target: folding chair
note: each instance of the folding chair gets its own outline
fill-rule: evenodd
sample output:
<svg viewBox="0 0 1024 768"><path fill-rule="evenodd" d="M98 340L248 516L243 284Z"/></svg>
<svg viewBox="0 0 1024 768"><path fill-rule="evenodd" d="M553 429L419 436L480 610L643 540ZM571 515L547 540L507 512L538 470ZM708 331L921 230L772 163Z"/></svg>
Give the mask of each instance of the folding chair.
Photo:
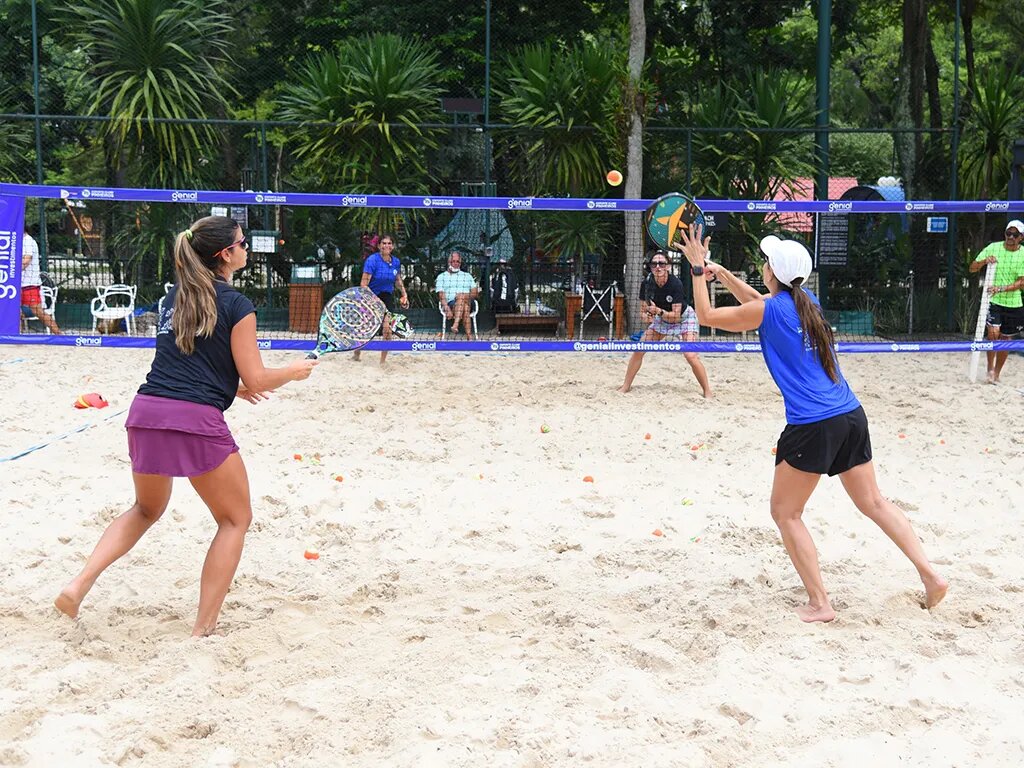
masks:
<svg viewBox="0 0 1024 768"><path fill-rule="evenodd" d="M608 324L608 338L612 338L614 321L614 299L617 288L617 282L613 282L599 293L595 293L588 283L584 283L583 288L581 317L579 325L579 336L582 340L585 322L593 313L598 312Z"/></svg>

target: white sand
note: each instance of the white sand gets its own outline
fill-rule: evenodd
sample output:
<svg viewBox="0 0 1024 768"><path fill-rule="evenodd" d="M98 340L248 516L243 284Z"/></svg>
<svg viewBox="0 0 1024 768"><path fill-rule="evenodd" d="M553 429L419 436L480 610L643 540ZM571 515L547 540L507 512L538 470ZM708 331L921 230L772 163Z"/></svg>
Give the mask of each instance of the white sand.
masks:
<svg viewBox="0 0 1024 768"><path fill-rule="evenodd" d="M782 403L757 355L707 358L717 401L703 403L682 356L648 355L631 395L616 395L625 355L393 355L383 373L370 352L356 365L344 355L326 359L309 382L290 386L261 406L237 403L228 416L250 471L255 515L240 570L223 610L220 637L190 641L201 563L215 526L187 482L179 481L168 512L132 553L107 571L85 602L78 623L56 614L50 602L91 550L104 526L133 500L122 415L11 463L0 463L0 765L53 766L891 766L1018 766L1024 763L1024 629L1020 613L1024 576L1024 418L1024 359L1011 356L1002 386L967 385L964 355L844 356L844 368L869 413L881 486L909 514L932 557L952 583L948 599L931 614L920 607L921 583L897 549L847 501L837 480L822 481L806 515L839 616L831 625L804 626L791 611L804 597L767 510L774 441L783 424ZM149 365L151 351L0 347L0 458L126 407ZM89 390L104 394L112 408L78 412L71 402ZM319 562L302 558L307 541L320 548ZM291 458L321 453L322 465Z"/></svg>

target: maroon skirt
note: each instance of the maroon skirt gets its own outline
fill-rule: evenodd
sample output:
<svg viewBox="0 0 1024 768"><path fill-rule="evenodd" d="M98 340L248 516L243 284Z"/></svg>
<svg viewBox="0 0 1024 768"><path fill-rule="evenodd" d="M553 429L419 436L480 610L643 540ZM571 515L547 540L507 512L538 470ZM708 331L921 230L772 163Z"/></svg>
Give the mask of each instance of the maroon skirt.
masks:
<svg viewBox="0 0 1024 768"><path fill-rule="evenodd" d="M137 394L132 402L126 422L129 451L133 472L174 477L194 477L215 470L232 454L239 450L224 419L223 412L213 406L147 395Z"/></svg>

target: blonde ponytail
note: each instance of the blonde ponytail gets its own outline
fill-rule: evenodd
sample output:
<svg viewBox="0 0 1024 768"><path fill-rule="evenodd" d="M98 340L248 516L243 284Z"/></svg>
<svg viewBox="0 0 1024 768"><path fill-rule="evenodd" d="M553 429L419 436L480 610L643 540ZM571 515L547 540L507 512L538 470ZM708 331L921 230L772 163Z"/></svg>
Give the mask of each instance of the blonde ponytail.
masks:
<svg viewBox="0 0 1024 768"><path fill-rule="evenodd" d="M228 217L211 216L200 219L177 237L174 249L174 260L177 279L177 290L173 308L172 324L178 349L185 355L194 353L196 337L209 338L213 334L217 320L217 310L215 281L218 254L233 243L238 224Z"/></svg>

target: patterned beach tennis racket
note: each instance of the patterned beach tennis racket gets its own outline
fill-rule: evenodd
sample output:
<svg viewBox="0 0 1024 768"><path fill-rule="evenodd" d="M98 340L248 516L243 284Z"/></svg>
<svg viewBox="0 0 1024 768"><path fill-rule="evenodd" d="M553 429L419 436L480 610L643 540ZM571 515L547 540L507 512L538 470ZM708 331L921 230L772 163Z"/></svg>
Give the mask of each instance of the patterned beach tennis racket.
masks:
<svg viewBox="0 0 1024 768"><path fill-rule="evenodd" d="M680 193L669 193L654 200L645 212L645 223L648 234L657 246L666 250L681 251L679 244L681 231L686 231L688 235L692 234L694 227L699 225L706 234L707 228L704 214L694 200Z"/></svg>
<svg viewBox="0 0 1024 768"><path fill-rule="evenodd" d="M310 359L315 359L326 353L358 350L367 344L378 332L387 313L385 305L368 287L355 286L336 294L325 306L320 320L317 344L314 350L306 356Z"/></svg>

